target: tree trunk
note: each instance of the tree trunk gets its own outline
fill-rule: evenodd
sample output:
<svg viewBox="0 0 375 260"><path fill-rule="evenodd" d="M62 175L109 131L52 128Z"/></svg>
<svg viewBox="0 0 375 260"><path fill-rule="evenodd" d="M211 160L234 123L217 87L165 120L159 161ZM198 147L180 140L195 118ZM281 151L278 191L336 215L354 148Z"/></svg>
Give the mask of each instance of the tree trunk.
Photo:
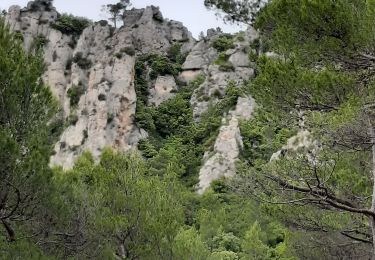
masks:
<svg viewBox="0 0 375 260"><path fill-rule="evenodd" d="M117 22L118 16L116 15L114 15L113 19L115 30L117 27Z"/></svg>

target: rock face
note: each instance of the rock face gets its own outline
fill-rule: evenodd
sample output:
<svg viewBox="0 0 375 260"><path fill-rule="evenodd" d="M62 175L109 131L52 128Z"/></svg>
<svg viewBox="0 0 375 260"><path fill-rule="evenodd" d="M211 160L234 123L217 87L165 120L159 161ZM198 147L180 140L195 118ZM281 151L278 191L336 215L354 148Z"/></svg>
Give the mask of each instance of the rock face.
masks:
<svg viewBox="0 0 375 260"><path fill-rule="evenodd" d="M182 43L182 50L189 51L196 44L190 33L180 22L165 20L158 9L152 6L142 9L134 9L125 12L124 26L115 30L109 25L98 23L91 25L84 30L75 45L73 37L52 28L51 24L55 22L59 15L55 8L51 5L51 1L44 0L30 1L28 6L22 9L18 6L10 7L6 20L12 30L22 34L25 48L29 49L37 37L45 38L44 57L48 69L42 77L62 106L62 117L68 121L68 125L62 135L59 142L55 145L54 154L51 158L51 165L60 165L66 168L70 168L79 154L86 150L90 151L95 157L99 156L102 149L106 146L125 151L135 146L140 138L147 136L145 132L137 128L134 121L137 99L134 87L134 66L136 57L126 53L126 48L135 50L136 54L152 52L157 53L165 53L174 42ZM157 105L170 96L170 91L177 89L173 77L167 77L157 79L151 94L150 101ZM69 93L70 89L80 89L79 101L73 107Z"/></svg>
<svg viewBox="0 0 375 260"><path fill-rule="evenodd" d="M158 7L151 6L144 9L133 9L124 12L124 26L122 30L125 30L133 39L133 44L137 51L145 53L158 51L163 52L167 51L171 45L176 42L183 43L182 50L183 52L190 51L195 44L195 41L189 31L185 28L181 22L164 19Z"/></svg>
<svg viewBox="0 0 375 260"><path fill-rule="evenodd" d="M223 34L220 31L211 29L207 32L207 37L198 42L194 47L188 56L182 68L181 78L188 82L198 74L205 74L205 80L194 92L190 102L193 109L193 115L195 120L199 120L200 116L208 109L209 105L216 104L219 100L224 95L229 82L233 81L238 87L243 81L251 79L254 75L255 65L250 63L247 52L249 48L249 44L259 37L257 32L250 27L242 36L234 39L233 47L227 50L224 55L228 57L228 61L232 68L228 71L223 71L220 66L214 63L219 54L217 50L212 47L215 40ZM213 151L205 153L202 167L199 173L199 180L197 192L201 194L209 187L211 182L222 177L230 177L234 175L236 171L235 165L239 157L243 145L239 127L239 119L250 119L255 106L255 102L250 96L244 97L238 99L236 108L223 118L221 127L213 148Z"/></svg>
<svg viewBox="0 0 375 260"><path fill-rule="evenodd" d="M239 125L239 120L244 119L250 119L255 107L255 101L250 97L244 97L238 99L236 107L234 110L230 111L228 116L224 118L217 138L216 139L213 152L206 152L204 156L205 162L200 170L199 175L198 193L201 194L209 187L211 182L222 177L233 177L236 171L235 164L239 158L240 152L243 146Z"/></svg>
<svg viewBox="0 0 375 260"><path fill-rule="evenodd" d="M165 76L160 76L157 78L155 83L153 87L149 90L150 94L149 99L149 104L153 105L158 106L164 101L168 99L173 96L173 92L177 92L177 85L173 76L169 75Z"/></svg>
<svg viewBox="0 0 375 260"><path fill-rule="evenodd" d="M233 48L226 51L226 55L229 57L228 61L233 67L233 69L228 71L222 71L219 65L214 64L218 56L218 53L216 49L212 47L212 43L222 34L220 32L213 30L209 30L206 38L197 43L188 56L183 66L183 71L181 76L184 80L188 81L198 74L202 73L207 76L205 82L197 89L195 91L191 100L191 104L193 107L194 118L198 119L201 114L205 112L210 104L215 104L218 100L218 96L223 96L229 81L233 81L236 85L241 84L242 81L250 79L254 76L254 65L250 63L247 53L249 46L249 44L257 38L257 34L252 29L248 29L241 40L235 39L234 42Z"/></svg>
<svg viewBox="0 0 375 260"><path fill-rule="evenodd" d="M10 7L6 20L12 30L23 35L25 49L31 49L36 39L43 39L44 60L48 68L42 77L61 105L61 118L65 123L65 128L54 148L54 153L51 158L51 165L57 165L70 169L79 155L84 151L89 151L97 158L104 147L108 146L120 151L124 151L135 148L139 140L149 135L143 130L138 128L135 121L137 98L135 87L135 64L139 55L153 53L165 55L175 43L181 44L181 52L188 54L179 76L164 75L148 81L148 105L157 106L175 94L182 82L188 82L201 73L206 79L194 92L190 101L196 121L205 112L210 104L215 104L224 94L230 80L237 85L254 76L254 65L248 59L249 44L259 36L252 28L248 30L239 37L235 37L233 44L225 53L230 69L225 71L216 61L219 55L218 51L212 47L215 40L222 35L222 31L212 29L207 32L207 37L197 42L192 37L190 32L179 22L165 19L157 7L151 6L141 9L125 10L123 21L124 25L116 30L105 22L92 23L78 36L64 34L54 26L60 15L48 0L34 0L22 9L17 6ZM200 172L199 192L201 193L210 185L211 181L224 176L233 176L235 172L235 164L239 157L242 141L238 125L240 119L248 119L251 115L255 104L251 96L238 98L237 107L225 115L212 152L205 153Z"/></svg>

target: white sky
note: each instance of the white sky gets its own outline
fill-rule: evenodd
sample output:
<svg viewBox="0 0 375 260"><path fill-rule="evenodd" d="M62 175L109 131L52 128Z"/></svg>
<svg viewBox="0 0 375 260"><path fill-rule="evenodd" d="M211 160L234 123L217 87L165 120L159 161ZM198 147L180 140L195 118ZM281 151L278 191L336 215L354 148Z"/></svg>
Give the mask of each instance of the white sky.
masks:
<svg viewBox="0 0 375 260"><path fill-rule="evenodd" d="M214 11L209 11L204 7L203 0L131 0L132 7L141 8L150 5L159 6L164 17L174 20L180 21L192 32L194 37L197 37L202 30L205 34L207 29L212 28L221 27L224 32L235 32L244 29L232 24L224 24L221 19L216 17ZM95 21L103 19L103 15L101 13L101 6L105 4L118 2L115 0L54 0L54 5L60 13L67 12L79 16L83 16L91 19ZM0 0L0 9L7 9L12 5L19 5L22 7L26 6L26 5L29 0Z"/></svg>

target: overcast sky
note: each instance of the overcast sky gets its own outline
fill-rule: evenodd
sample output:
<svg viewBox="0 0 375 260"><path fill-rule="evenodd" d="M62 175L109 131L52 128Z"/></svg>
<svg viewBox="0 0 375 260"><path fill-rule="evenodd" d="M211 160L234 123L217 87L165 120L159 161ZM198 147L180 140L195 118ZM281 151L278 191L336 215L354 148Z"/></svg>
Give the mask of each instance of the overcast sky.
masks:
<svg viewBox="0 0 375 260"><path fill-rule="evenodd" d="M221 27L224 32L235 32L241 29L240 27L233 25L225 24L215 16L215 12L209 11L204 7L203 0L131 0L133 7L140 8L151 5L159 6L165 18L167 18L183 22L186 27L192 32L195 37L197 37L201 31L206 32L207 29L212 28ZM54 4L60 13L67 12L75 15L88 17L93 20L99 20L104 18L100 11L103 4L113 3L117 0L55 0ZM7 9L12 5L19 5L23 7L25 6L29 0L0 0L0 9Z"/></svg>

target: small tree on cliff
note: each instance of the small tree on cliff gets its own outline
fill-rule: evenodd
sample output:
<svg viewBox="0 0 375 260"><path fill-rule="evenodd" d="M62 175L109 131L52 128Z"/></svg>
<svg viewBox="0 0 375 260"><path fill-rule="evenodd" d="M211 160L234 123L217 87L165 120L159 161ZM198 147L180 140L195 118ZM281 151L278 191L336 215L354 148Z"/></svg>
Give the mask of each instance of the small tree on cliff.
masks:
<svg viewBox="0 0 375 260"><path fill-rule="evenodd" d="M226 14L223 17L225 21L234 22L240 22L250 24L253 22L256 15L259 11L269 0L205 0L204 3L206 7L210 9L214 9L222 11Z"/></svg>
<svg viewBox="0 0 375 260"><path fill-rule="evenodd" d="M130 0L121 0L115 4L111 4L103 5L102 7L102 11L110 15L109 21L113 22L115 29L117 26L117 21L121 21L122 17L123 17L122 12L124 12L126 9L127 8L131 6Z"/></svg>

